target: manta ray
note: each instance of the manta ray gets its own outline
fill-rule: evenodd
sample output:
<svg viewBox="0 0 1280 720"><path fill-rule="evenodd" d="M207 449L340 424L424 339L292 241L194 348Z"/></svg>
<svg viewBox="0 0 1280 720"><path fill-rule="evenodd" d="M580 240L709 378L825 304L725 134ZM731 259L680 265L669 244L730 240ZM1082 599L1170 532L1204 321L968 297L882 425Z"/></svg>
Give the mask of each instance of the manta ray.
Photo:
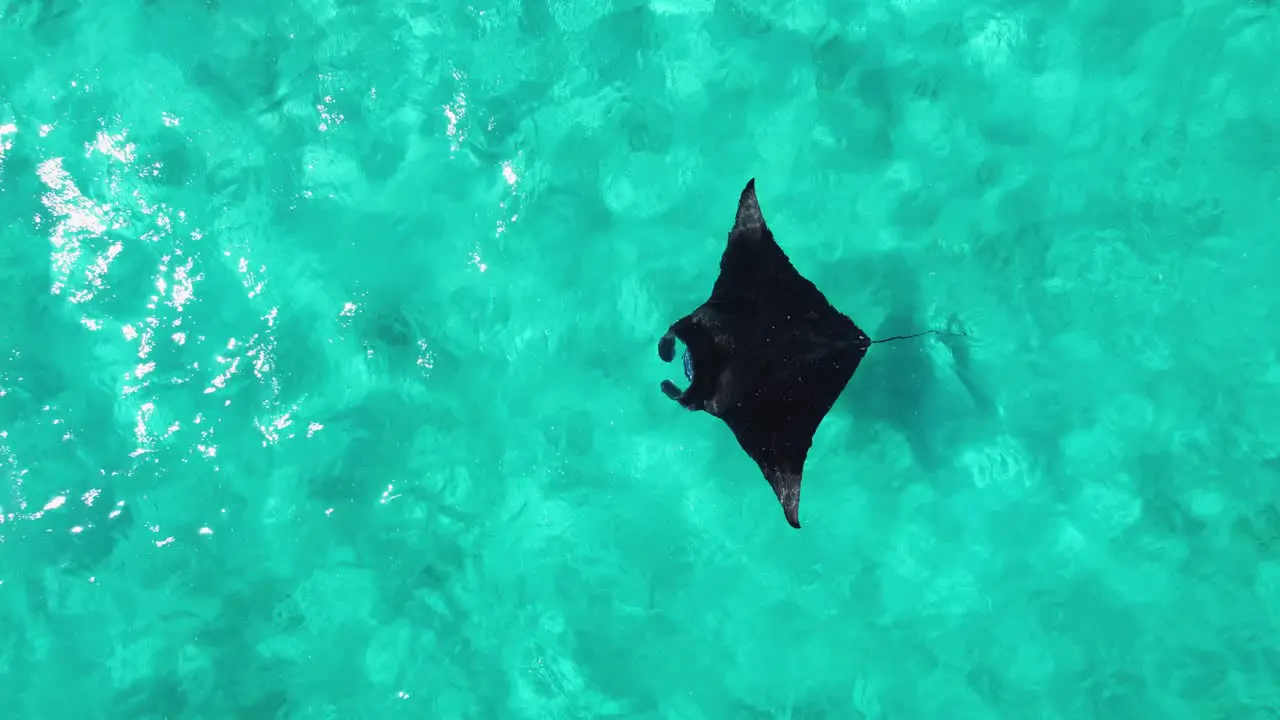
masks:
<svg viewBox="0 0 1280 720"><path fill-rule="evenodd" d="M661 381L662 393L690 411L704 411L728 425L743 450L756 462L781 504L788 524L798 529L800 491L805 460L818 427L845 388L872 344L922 335L932 331L874 341L847 316L835 308L812 282L799 273L776 241L763 216L752 177L741 193L736 215L710 297L694 311L673 323L657 343L660 360L672 362L677 338L686 346L682 360L689 385L682 391L670 380Z"/></svg>

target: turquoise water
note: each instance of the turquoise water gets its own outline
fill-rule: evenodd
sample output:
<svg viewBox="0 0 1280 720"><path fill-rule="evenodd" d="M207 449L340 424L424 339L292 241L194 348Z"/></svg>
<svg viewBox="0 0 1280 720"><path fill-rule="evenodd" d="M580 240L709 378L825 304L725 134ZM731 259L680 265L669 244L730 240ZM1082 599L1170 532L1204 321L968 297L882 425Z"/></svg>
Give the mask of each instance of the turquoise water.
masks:
<svg viewBox="0 0 1280 720"><path fill-rule="evenodd" d="M9 1L0 3L0 667L7 717L33 718L1272 718L1280 707L1280 292L1273 283L1280 264L1280 12L1269 2L1094 2L531 0L520 2ZM679 410L657 388L681 370L656 358L657 337L707 296L741 188L752 176L778 241L832 302L877 337L943 326L968 330L970 340L930 338L875 346L818 434L806 468L801 531L790 528L758 470L716 419Z"/></svg>

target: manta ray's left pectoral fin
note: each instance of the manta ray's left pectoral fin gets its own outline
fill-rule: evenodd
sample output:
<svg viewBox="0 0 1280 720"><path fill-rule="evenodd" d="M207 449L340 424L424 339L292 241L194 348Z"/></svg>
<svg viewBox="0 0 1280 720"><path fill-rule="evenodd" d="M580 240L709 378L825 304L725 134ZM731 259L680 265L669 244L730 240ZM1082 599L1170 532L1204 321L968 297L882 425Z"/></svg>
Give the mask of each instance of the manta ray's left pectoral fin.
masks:
<svg viewBox="0 0 1280 720"><path fill-rule="evenodd" d="M801 525L799 519L799 504L802 481L802 471L795 471L788 468L770 467L764 470L764 475L779 500L786 520L793 528L800 529Z"/></svg>

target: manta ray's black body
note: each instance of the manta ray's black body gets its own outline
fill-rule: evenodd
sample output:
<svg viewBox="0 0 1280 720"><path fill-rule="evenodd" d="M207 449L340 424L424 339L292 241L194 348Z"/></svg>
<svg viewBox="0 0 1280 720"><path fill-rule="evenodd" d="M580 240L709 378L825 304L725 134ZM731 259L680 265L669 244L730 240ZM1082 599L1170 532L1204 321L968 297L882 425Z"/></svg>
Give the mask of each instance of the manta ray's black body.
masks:
<svg viewBox="0 0 1280 720"><path fill-rule="evenodd" d="M817 428L853 375L873 341L849 318L834 308L814 284L799 273L776 242L761 213L752 178L741 193L735 221L721 259L720 272L708 300L690 314L675 322L658 342L659 356L667 363L674 358L675 338L684 342L692 370L689 387L683 392L667 379L660 386L666 395L690 410L703 410L725 422L745 452L756 462L779 499L790 526L800 528L798 509L803 467Z"/></svg>

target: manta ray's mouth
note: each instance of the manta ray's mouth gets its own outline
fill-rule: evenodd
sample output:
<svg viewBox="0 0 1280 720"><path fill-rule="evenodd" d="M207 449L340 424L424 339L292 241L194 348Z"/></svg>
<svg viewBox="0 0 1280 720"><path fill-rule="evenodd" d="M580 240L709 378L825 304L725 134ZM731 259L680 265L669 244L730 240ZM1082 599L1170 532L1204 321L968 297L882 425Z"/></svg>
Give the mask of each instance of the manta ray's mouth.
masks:
<svg viewBox="0 0 1280 720"><path fill-rule="evenodd" d="M675 337L675 333L669 332L659 341L659 357L665 362L674 361L678 343L685 377L691 387L693 383L695 372L695 365L692 353L684 342ZM681 397L688 390L679 388L670 380L663 380L662 387L664 393L673 398Z"/></svg>
<svg viewBox="0 0 1280 720"><path fill-rule="evenodd" d="M679 388L682 392L686 391L693 383L695 372L695 366L693 357L690 349L681 342L677 341L677 349L680 353L680 360L682 364L684 376L687 382L683 388Z"/></svg>

